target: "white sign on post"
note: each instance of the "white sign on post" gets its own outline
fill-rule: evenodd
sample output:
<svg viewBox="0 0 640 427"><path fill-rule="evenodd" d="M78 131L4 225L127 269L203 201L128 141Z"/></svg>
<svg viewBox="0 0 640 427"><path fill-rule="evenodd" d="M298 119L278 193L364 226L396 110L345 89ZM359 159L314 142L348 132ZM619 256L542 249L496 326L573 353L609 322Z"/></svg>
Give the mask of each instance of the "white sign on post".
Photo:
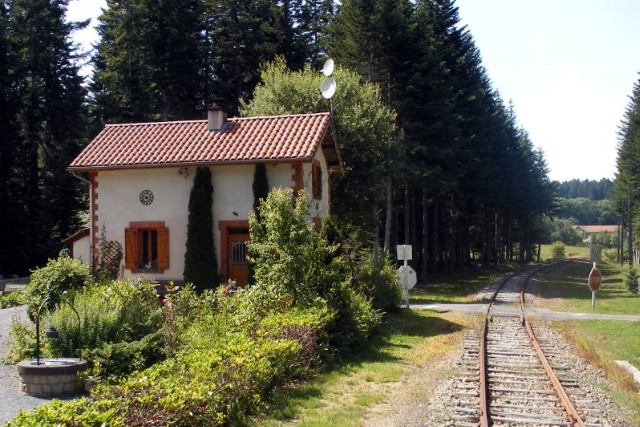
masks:
<svg viewBox="0 0 640 427"><path fill-rule="evenodd" d="M402 287L404 300L407 308L409 308L409 300L408 291L417 283L415 271L408 265L408 260L412 259L412 245L397 245L397 259L404 261L404 265L399 268L397 277L399 285Z"/></svg>
<svg viewBox="0 0 640 427"><path fill-rule="evenodd" d="M397 250L397 259L402 261L403 260L407 261L408 260L412 260L412 246L410 245L398 245L396 246Z"/></svg>
<svg viewBox="0 0 640 427"><path fill-rule="evenodd" d="M397 272L398 283L404 288L408 290L412 289L417 283L417 276L415 271L412 267L408 266L400 266Z"/></svg>

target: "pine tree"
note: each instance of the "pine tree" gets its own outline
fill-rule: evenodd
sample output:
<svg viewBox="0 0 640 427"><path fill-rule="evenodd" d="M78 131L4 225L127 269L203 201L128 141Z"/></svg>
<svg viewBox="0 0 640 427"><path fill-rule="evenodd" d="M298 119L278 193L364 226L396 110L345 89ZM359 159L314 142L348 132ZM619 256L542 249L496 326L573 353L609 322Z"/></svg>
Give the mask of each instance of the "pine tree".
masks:
<svg viewBox="0 0 640 427"><path fill-rule="evenodd" d="M185 258L184 277L185 282L193 284L197 292L212 288L218 285L218 269L213 238L213 192L212 177L210 169L205 167L198 167L196 171L192 189L190 195Z"/></svg>
<svg viewBox="0 0 640 427"><path fill-rule="evenodd" d="M232 115L237 113L241 100L249 100L255 87L260 81L260 64L273 59L277 50L278 42L283 36L278 33L278 10L270 0L207 0L205 8L206 19L205 24L209 91L210 101L215 97L223 99Z"/></svg>
<svg viewBox="0 0 640 427"><path fill-rule="evenodd" d="M202 5L201 0L107 0L108 7L100 18L98 30L101 37L94 59L95 69L92 86L94 115L99 123L187 119L195 117L205 109L205 75L204 71Z"/></svg>
<svg viewBox="0 0 640 427"><path fill-rule="evenodd" d="M26 260L16 255L21 251L16 251L22 244L21 231L25 231L20 223L25 207L20 199L19 185L11 171L20 166L15 163L15 150L20 144L16 120L16 113L15 106L17 105L15 73L15 56L9 44L9 20L6 2L2 0L0 4L0 115L0 136L0 183L0 200L4 201L0 206L0 233L3 237L0 247L0 274L6 275L24 271Z"/></svg>
<svg viewBox="0 0 640 427"><path fill-rule="evenodd" d="M640 199L640 79L634 85L631 97L620 126L617 162L617 170L613 196L617 210L621 215L627 231L627 258L632 265L634 261L633 252L633 243L637 227L638 200Z"/></svg>
<svg viewBox="0 0 640 427"><path fill-rule="evenodd" d="M79 182L66 172L66 168L85 142L85 116L84 105L85 91L78 73L77 58L69 37L73 30L87 24L65 23L67 0L16 0L10 3L8 18L9 35L15 90L15 102L8 116L9 124L13 118L19 135L12 152L14 166L11 170L9 203L19 221L17 228L11 235L22 239L14 250L14 269L24 273L27 268L43 264L48 257L55 256L61 248L61 239L77 230L78 221L75 215L81 205L82 195Z"/></svg>

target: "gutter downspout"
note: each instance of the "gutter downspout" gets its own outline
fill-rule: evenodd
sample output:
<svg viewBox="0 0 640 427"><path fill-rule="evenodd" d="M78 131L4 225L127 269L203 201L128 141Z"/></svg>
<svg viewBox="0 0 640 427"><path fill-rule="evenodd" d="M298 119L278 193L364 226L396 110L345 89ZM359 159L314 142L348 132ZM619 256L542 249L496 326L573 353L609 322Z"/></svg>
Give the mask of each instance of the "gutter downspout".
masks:
<svg viewBox="0 0 640 427"><path fill-rule="evenodd" d="M89 251L89 271L93 273L94 249L94 244L93 246L94 238L94 223L93 225L94 216L93 207L94 209L93 198L93 192L92 183L87 179L83 177L73 170L69 172L76 178L88 184L89 188L89 196L90 224L89 228L90 232L89 237L90 244Z"/></svg>

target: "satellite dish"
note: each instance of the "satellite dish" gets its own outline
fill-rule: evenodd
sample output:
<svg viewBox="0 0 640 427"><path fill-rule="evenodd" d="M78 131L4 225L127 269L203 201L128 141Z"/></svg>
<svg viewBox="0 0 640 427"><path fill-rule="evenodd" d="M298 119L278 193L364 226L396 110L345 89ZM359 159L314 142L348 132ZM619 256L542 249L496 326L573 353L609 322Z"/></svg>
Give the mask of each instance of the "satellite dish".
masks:
<svg viewBox="0 0 640 427"><path fill-rule="evenodd" d="M320 88L322 95L325 99L329 99L335 94L336 88L336 84L335 80L331 77L327 77L322 83Z"/></svg>
<svg viewBox="0 0 640 427"><path fill-rule="evenodd" d="M334 70L335 66L334 61L331 59L327 59L324 64L323 68L322 69L322 73L327 77L331 76Z"/></svg>

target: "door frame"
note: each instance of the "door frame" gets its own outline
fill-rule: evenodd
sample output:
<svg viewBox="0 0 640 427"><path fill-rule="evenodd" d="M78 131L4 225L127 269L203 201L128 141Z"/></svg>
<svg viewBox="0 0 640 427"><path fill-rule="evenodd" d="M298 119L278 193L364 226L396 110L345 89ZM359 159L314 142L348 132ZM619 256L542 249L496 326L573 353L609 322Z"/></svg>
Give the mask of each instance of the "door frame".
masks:
<svg viewBox="0 0 640 427"><path fill-rule="evenodd" d="M230 229L249 228L249 220L228 220L224 221L218 221L218 228L220 232L220 271L224 281L226 282L229 278L229 263L231 255L228 250L228 238Z"/></svg>

